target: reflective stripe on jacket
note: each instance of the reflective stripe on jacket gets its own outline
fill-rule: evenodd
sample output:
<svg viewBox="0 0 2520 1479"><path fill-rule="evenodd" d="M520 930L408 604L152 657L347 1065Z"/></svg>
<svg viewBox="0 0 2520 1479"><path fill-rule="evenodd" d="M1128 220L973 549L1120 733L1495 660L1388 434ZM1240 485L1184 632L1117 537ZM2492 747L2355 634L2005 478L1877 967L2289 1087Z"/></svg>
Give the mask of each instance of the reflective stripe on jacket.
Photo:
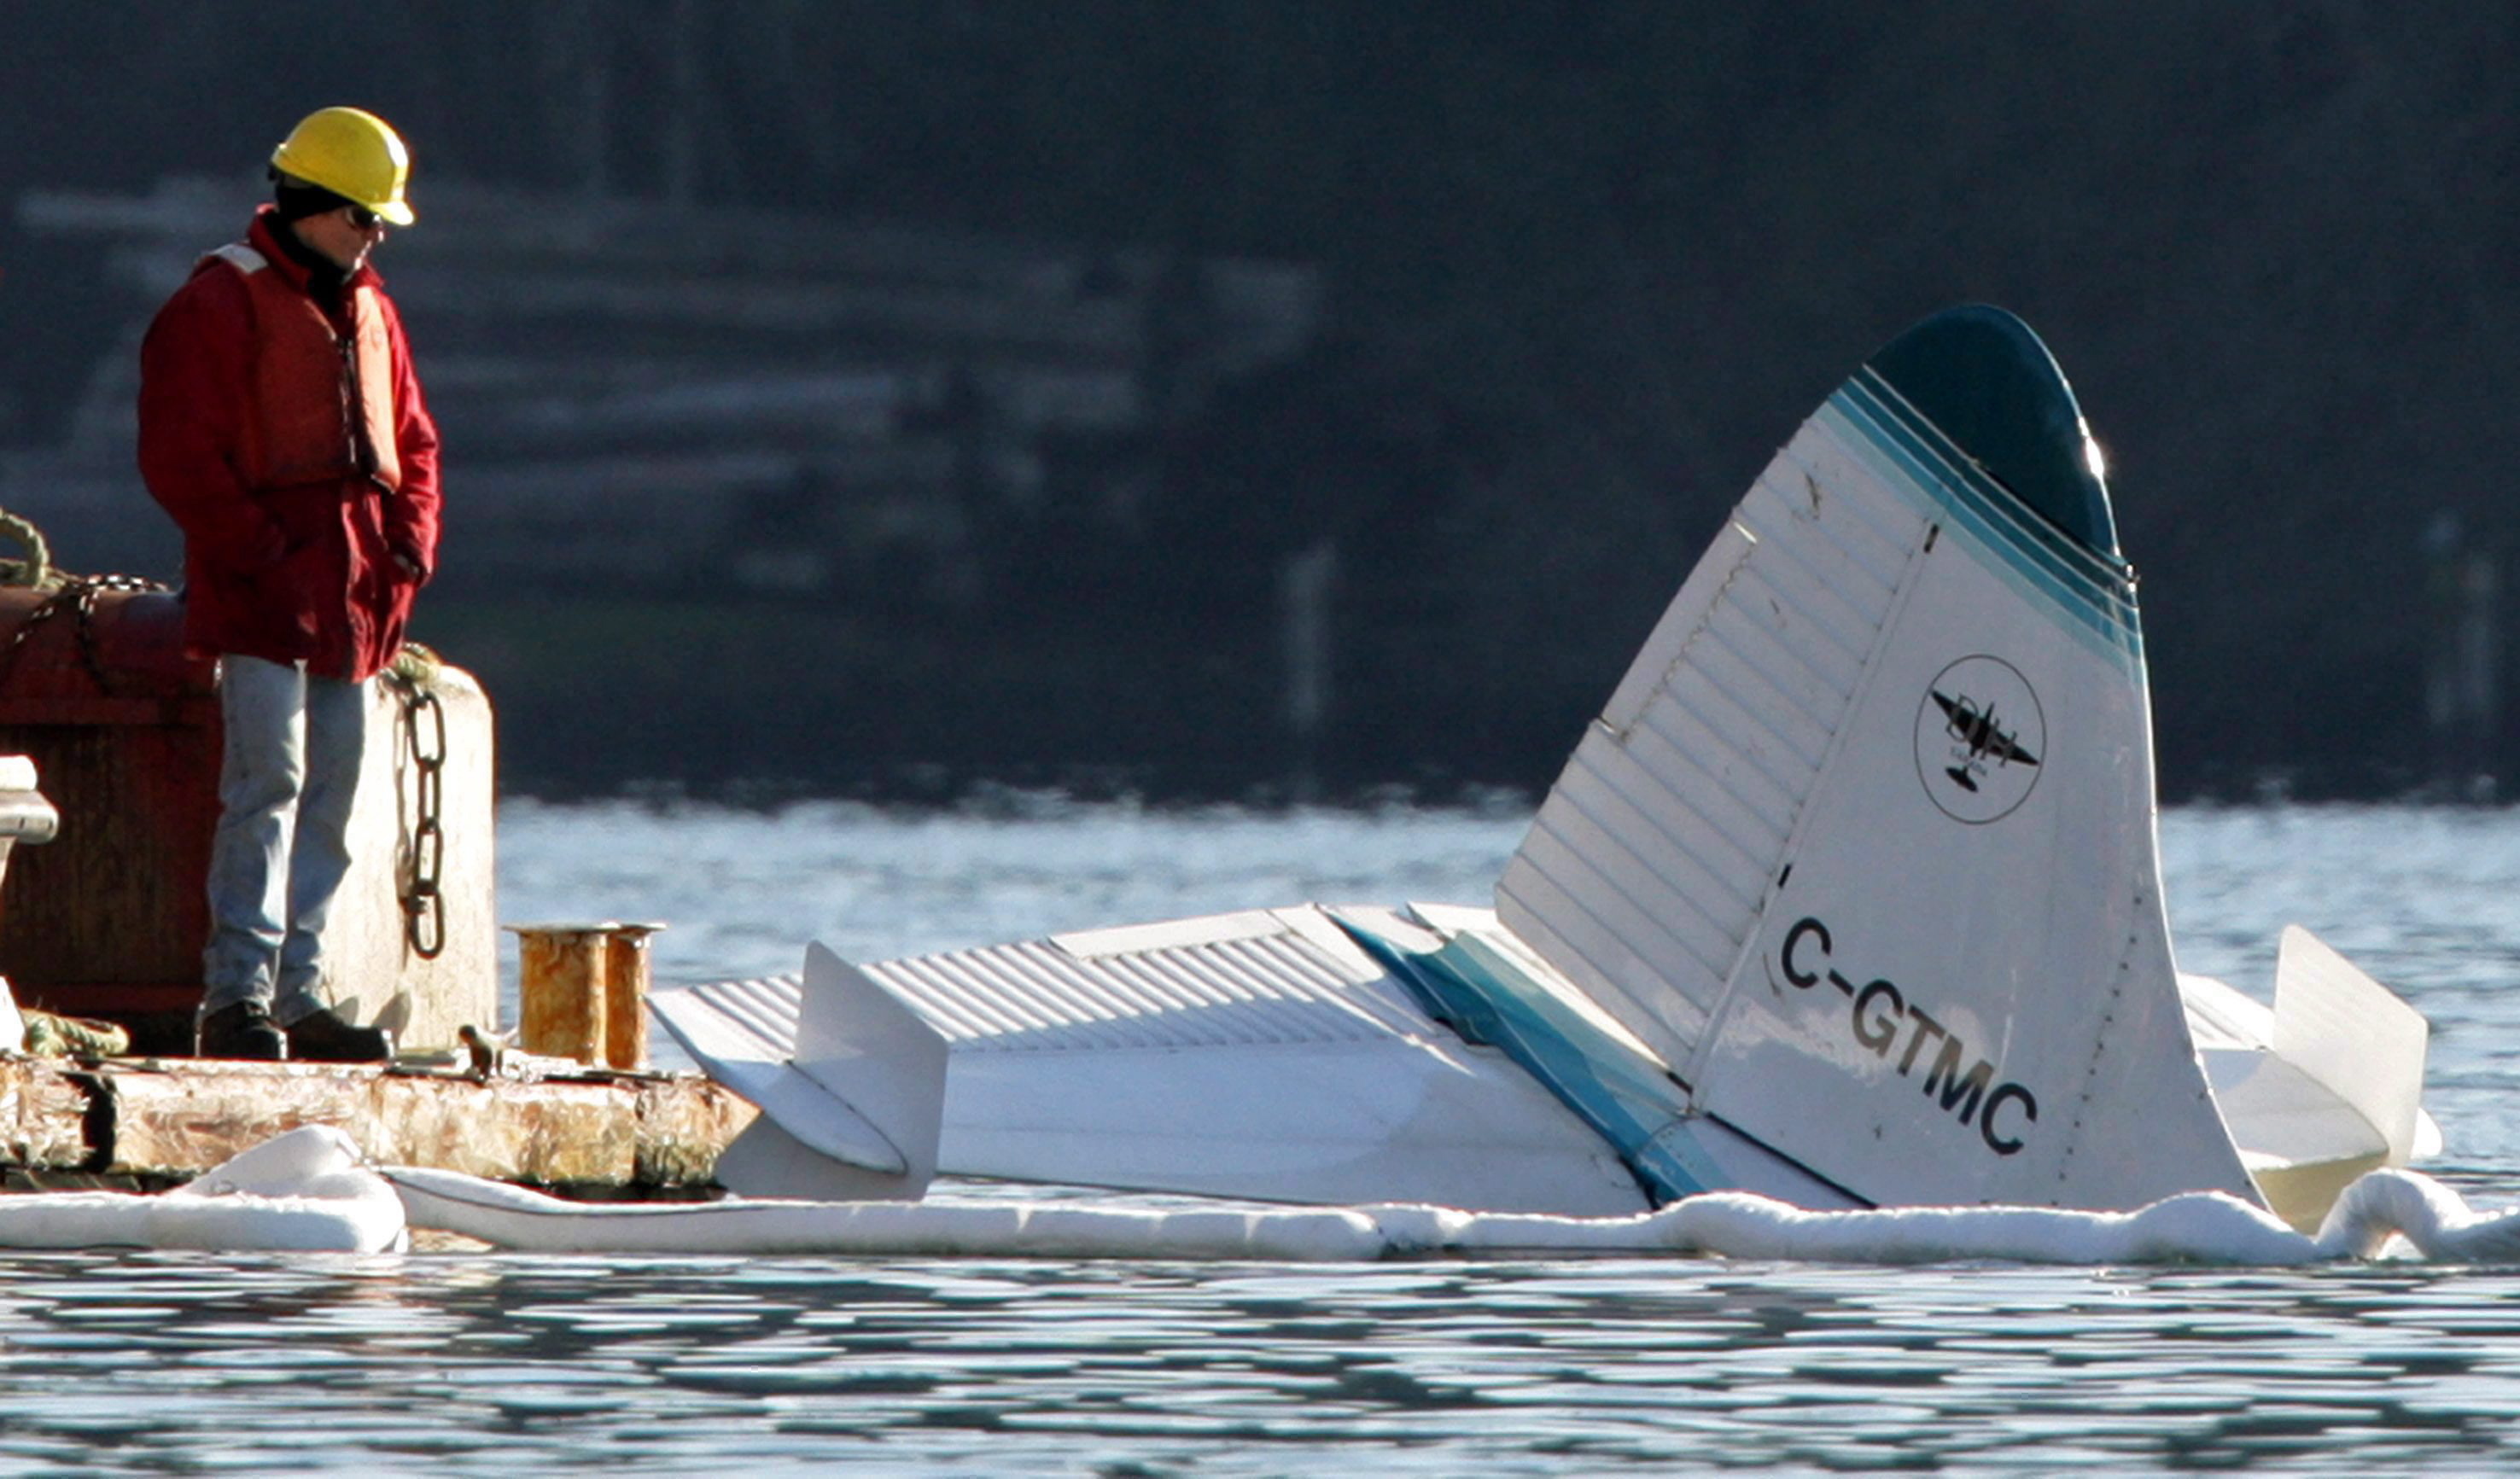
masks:
<svg viewBox="0 0 2520 1479"><path fill-rule="evenodd" d="M402 480L394 439L391 346L375 288L361 283L346 290L352 332L344 336L317 301L269 266L268 259L244 242L213 250L197 266L197 271L220 260L246 274L256 347L254 415L245 425L244 467L249 485L272 489L355 475L372 477L388 492Z"/></svg>

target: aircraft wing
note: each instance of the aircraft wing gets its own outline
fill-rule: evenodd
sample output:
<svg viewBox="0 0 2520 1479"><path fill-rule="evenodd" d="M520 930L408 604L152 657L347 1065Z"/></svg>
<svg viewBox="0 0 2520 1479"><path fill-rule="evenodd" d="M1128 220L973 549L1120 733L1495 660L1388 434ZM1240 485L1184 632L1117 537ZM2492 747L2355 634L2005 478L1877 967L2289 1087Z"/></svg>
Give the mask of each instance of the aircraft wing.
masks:
<svg viewBox="0 0 2520 1479"><path fill-rule="evenodd" d="M947 1051L938 1171L963 1176L1291 1201L1421 1201L1466 1208L1605 1215L1643 1210L1648 1198L1601 1137L1497 1049L1464 1043L1319 908L1262 910L876 963L860 969L945 1038ZM652 1000L661 1022L687 1043L751 1033L763 1054L793 1053L805 983L792 977L658 992Z"/></svg>

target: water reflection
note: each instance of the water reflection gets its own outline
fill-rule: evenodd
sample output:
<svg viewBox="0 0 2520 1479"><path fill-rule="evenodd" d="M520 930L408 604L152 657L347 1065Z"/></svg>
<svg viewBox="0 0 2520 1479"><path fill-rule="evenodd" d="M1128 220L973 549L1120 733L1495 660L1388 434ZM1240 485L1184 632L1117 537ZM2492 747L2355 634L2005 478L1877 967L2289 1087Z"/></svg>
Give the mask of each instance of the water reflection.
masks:
<svg viewBox="0 0 2520 1479"><path fill-rule="evenodd" d="M2507 1457L2520 1393L2520 1280L2506 1273L2368 1266L2275 1274L1954 1268L1881 1271L1745 1266L1705 1260L1390 1265L1328 1270L1233 1266L548 1260L471 1256L279 1261L143 1256L14 1258L0 1319L0 1464L79 1471L428 1465L434 1471L514 1473L629 1463L684 1473L798 1459L1202 1471L1785 1462L1826 1467L2245 1462L2338 1468Z"/></svg>

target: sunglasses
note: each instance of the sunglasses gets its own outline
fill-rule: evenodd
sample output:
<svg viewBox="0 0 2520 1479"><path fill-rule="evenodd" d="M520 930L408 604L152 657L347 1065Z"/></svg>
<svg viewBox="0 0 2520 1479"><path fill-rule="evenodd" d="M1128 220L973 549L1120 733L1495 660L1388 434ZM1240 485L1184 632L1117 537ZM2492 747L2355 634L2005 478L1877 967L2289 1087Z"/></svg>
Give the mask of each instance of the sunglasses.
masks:
<svg viewBox="0 0 2520 1479"><path fill-rule="evenodd" d="M348 220L354 228L363 232L373 229L380 224L381 218L378 213L366 207L354 204L346 207Z"/></svg>

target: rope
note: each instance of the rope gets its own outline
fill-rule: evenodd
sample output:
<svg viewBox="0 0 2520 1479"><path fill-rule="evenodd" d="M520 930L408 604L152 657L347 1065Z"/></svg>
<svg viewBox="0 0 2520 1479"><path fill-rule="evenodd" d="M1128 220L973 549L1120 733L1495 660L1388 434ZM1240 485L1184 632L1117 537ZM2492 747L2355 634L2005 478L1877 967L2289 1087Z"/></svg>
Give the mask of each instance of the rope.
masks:
<svg viewBox="0 0 2520 1479"><path fill-rule="evenodd" d="M386 677L407 688L433 688L444 664L442 658L431 649L414 641L406 641L387 668Z"/></svg>
<svg viewBox="0 0 2520 1479"><path fill-rule="evenodd" d="M54 567L48 542L31 520L0 509L0 536L17 539L29 552L26 560L0 560L0 586L20 586L51 593L27 613L0 649L0 689L5 689L26 645L46 622L67 611L75 614L76 638L81 658L100 694L112 695L115 691L96 648L92 620L96 596L106 591L146 592L168 590L164 583L126 574L75 575Z"/></svg>
<svg viewBox="0 0 2520 1479"><path fill-rule="evenodd" d="M29 519L0 509L0 534L17 541L28 553L24 560L0 560L0 584L44 588L53 574L48 544L41 532Z"/></svg>
<svg viewBox="0 0 2520 1479"><path fill-rule="evenodd" d="M32 1056L93 1058L124 1055L130 1051L129 1031L112 1023L29 1009L23 1013L25 1026L24 1052Z"/></svg>

